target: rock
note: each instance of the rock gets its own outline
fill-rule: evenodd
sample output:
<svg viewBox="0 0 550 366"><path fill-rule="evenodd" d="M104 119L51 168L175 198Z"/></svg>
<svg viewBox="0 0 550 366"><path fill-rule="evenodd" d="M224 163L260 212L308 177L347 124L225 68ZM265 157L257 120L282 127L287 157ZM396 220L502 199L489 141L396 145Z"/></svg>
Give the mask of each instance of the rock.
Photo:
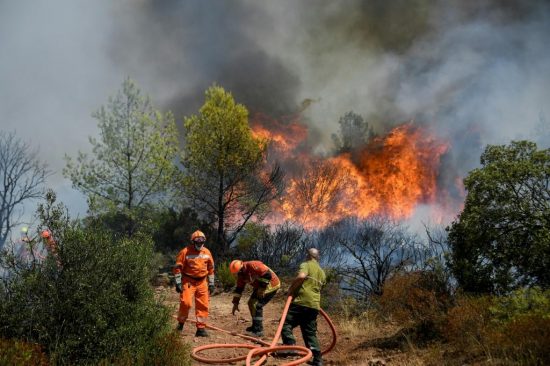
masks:
<svg viewBox="0 0 550 366"><path fill-rule="evenodd" d="M386 362L385 361L381 359L376 358L368 361L368 366L385 366L386 364Z"/></svg>

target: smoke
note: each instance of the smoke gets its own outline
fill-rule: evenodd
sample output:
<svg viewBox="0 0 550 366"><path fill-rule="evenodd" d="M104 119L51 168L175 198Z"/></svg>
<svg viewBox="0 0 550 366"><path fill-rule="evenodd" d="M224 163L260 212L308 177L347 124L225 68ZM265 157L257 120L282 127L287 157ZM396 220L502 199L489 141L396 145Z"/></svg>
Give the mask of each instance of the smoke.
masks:
<svg viewBox="0 0 550 366"><path fill-rule="evenodd" d="M43 0L30 2L0 2L0 108L3 129L14 130L41 147L43 157L57 173L50 182L53 187L64 191L69 200L77 199L60 173L64 154L73 155L90 147L86 137L97 134L96 121L89 116L118 89L124 77L131 76L159 108L173 110L178 120L197 111L203 101L205 89L215 82L227 89L253 112L261 112L277 118L293 114L306 105L301 117L310 132L310 144L317 152L327 152L332 148L330 135L337 131L339 118L350 110L361 115L381 134L405 120L426 125L451 146L440 179L442 186L455 187L455 180L479 164L479 156L486 144L504 144L513 139L528 138L550 147L549 117L550 51L546 44L550 28L550 8L544 1L496 0L473 1L425 0L372 1L346 0L257 2L252 0L215 1L78 1L60 0L54 3Z"/></svg>

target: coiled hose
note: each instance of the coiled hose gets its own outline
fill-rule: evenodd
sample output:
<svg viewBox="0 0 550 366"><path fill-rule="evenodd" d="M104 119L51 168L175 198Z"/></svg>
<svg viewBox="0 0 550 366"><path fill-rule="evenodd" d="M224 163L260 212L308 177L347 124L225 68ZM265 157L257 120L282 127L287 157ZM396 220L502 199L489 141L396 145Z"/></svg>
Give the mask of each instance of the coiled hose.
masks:
<svg viewBox="0 0 550 366"><path fill-rule="evenodd" d="M271 343L266 342L261 339L229 331L206 324L206 328L234 335L260 344L262 346L245 343L223 344L211 344L195 347L191 353L192 358L200 362L211 364L216 364L231 363L243 360L246 360L246 365L250 366L253 357L261 357L253 366L258 366L262 364L267 357L268 354L277 351L296 351L302 357L285 364L282 366L290 366L299 365L309 360L312 356L312 351L305 347L294 345L276 345L281 334L282 328L292 300L292 296L288 296L277 330ZM210 349L215 349L217 348L245 348L250 350L246 356L240 356L231 358L219 359L207 358L199 355L200 352ZM328 315L320 308L320 313L326 321L331 330L332 336L332 342L325 350L321 350L323 355L329 352L334 348L337 338L335 327ZM191 323L196 321L188 319Z"/></svg>

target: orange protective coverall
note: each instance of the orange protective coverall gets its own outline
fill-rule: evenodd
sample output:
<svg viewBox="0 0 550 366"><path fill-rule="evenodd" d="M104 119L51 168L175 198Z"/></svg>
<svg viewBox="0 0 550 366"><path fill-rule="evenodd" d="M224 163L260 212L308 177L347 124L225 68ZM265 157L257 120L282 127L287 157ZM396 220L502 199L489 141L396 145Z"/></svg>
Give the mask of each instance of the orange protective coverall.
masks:
<svg viewBox="0 0 550 366"><path fill-rule="evenodd" d="M204 246L198 251L193 243L180 251L177 257L173 274L182 273L182 291L180 294L180 304L177 319L179 323L183 323L187 320L189 311L192 305L193 295L195 298L195 312L197 319L197 328L204 328L208 316L209 298L207 277L214 275L214 262L210 251Z"/></svg>

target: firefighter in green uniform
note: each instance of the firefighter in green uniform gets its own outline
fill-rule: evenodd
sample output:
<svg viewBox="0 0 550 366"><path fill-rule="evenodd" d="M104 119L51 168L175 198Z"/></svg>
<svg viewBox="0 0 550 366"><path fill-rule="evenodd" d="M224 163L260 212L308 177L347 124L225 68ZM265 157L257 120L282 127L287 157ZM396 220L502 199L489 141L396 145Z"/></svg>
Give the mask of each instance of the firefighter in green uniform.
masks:
<svg viewBox="0 0 550 366"><path fill-rule="evenodd" d="M307 364L318 366L322 366L322 360L321 351L317 335L317 318L320 308L320 291L326 280L326 275L319 265L319 251L315 248L309 248L307 254L307 260L300 265L299 270L286 295L293 296L293 299L288 311L282 330L283 343L286 345L295 345L296 341L292 331L296 326L300 326L305 345L313 352L313 359Z"/></svg>

